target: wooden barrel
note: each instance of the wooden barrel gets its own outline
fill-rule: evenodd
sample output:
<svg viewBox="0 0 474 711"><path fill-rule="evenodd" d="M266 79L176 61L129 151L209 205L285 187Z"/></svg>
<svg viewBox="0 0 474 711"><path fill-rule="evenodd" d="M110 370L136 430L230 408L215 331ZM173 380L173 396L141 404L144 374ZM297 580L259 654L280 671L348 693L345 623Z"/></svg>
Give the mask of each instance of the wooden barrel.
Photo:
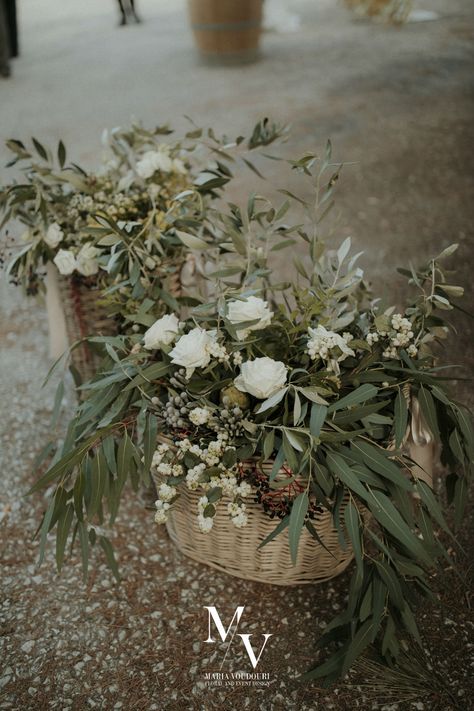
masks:
<svg viewBox="0 0 474 711"><path fill-rule="evenodd" d="M191 25L197 46L203 58L218 62L235 61L239 62L254 61L258 56L258 51L262 22L262 8L263 0L188 0Z"/></svg>

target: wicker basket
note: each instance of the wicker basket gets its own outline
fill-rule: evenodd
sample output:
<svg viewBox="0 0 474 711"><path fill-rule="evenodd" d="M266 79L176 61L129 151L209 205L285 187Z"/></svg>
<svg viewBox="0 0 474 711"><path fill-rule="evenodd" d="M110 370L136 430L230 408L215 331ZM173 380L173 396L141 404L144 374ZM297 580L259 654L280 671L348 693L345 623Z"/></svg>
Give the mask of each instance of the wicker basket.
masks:
<svg viewBox="0 0 474 711"><path fill-rule="evenodd" d="M66 328L69 344L71 345L90 336L108 336L117 334L117 322L108 315L100 300L101 293L99 289L89 287L72 277L59 277L58 283L65 316ZM73 365L78 371L83 382L89 380L96 374L103 354L93 349L92 345L86 342L82 342L71 350L71 360Z"/></svg>
<svg viewBox="0 0 474 711"><path fill-rule="evenodd" d="M291 561L287 529L259 550L258 545L276 528L279 519L271 519L257 502L246 498L247 525L237 529L231 522L226 510L229 497L223 497L216 511L213 527L209 533L202 533L197 524L197 505L202 492L191 491L185 486L181 486L180 495L173 505L167 524L168 533L179 550L189 557L226 573L248 580L284 586L324 582L341 573L351 562L353 555L350 545L342 548L329 511L319 507L311 522L326 548L316 542L307 529L302 530L296 564ZM260 467L269 475L272 468L272 462L266 462ZM153 476L156 486L160 484L159 477ZM171 443L168 439L159 436L160 441ZM248 464L255 466L255 461ZM345 509L342 503L341 512Z"/></svg>
<svg viewBox="0 0 474 711"><path fill-rule="evenodd" d="M349 542L343 549L333 523L332 513L324 508L318 508L311 522L324 545L319 544L305 528L301 534L296 565L291 560L287 528L259 550L258 545L276 528L278 519L271 519L257 502L246 500L247 525L237 529L230 520L225 505L231 500L224 497L216 512L214 525L210 532L203 534L197 524L198 501L202 492L191 491L182 485L179 497L173 505L167 524L167 529L172 540L180 551L191 558L226 573L248 580L285 586L324 582L342 573L354 557ZM432 486L432 472L434 464L434 449L431 434L424 424L409 387L405 385L404 394L412 413L412 423L407 428L403 448L412 459L423 467L413 465L414 473ZM269 476L272 466L272 462L265 462L261 467ZM424 439L416 441L416 430L423 431ZM157 440L172 445L170 439L160 435ZM387 449L395 449L393 438L387 445ZM370 516L364 509L363 514L367 524L370 520ZM160 484L159 477L152 475L156 486ZM342 501L341 516L346 502Z"/></svg>
<svg viewBox="0 0 474 711"><path fill-rule="evenodd" d="M58 275L57 280L59 293L65 318L66 333L69 346L79 341L83 341L71 351L71 361L81 377L82 382L89 380L96 374L104 354L100 346L82 340L90 336L107 336L116 335L119 330L119 322L109 315L106 308L101 300L101 290L87 285L77 278ZM180 273L178 269L168 277L167 290L176 298L182 295Z"/></svg>

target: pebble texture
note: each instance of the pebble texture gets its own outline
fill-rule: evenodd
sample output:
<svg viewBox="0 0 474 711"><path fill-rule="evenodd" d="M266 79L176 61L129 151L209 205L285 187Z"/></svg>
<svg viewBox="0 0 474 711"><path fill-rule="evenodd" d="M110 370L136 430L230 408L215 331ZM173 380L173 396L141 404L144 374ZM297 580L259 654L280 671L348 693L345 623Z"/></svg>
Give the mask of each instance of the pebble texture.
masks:
<svg viewBox="0 0 474 711"><path fill-rule="evenodd" d="M424 651L411 650L400 670L385 670L372 661L362 661L347 678L329 690L301 683L299 676L315 658L312 647L326 621L342 607L349 574L315 588L278 588L232 579L182 557L130 492L124 501L114 537L124 582L117 587L98 552L87 584L83 584L76 550L59 577L55 572L52 544L41 568L37 566L38 545L33 539L46 496L24 497L35 476L33 461L48 436L56 379L43 389L40 383L48 368L46 321L42 305L25 299L3 279L0 294L1 373L0 581L0 709L106 710L221 709L279 710L360 709L448 711L468 708L472 694L472 613L469 593L472 559L458 549L451 551L459 570L443 565L433 581L443 605L424 605L419 611ZM294 123L288 156L319 146L331 135L337 155L348 162L339 194L340 236L353 235L356 248L365 249L364 266L392 299L404 296L404 283L395 277L394 268L410 259L419 261L455 241L460 241L459 278L467 289L466 309L472 308L473 170L472 102L466 90L472 71L472 6L467 0L454 0L449 5L433 0L429 6L445 14L442 20L397 31L353 21L340 5L295 0L287 4L303 18L300 33L266 36L264 61L246 69L207 69L195 63L183 17L184 2L141 1L144 25L117 30L107 5L90 0L70 8L47 0L39 5L27 0L22 4L23 56L14 66L14 79L2 85L1 138L35 135L48 142L61 137L76 146L75 159L93 165L100 129L128 121L132 113L150 123L188 114L230 132L267 113ZM207 644L207 617L203 605L214 605L231 617L237 605L244 605L245 632L272 634L260 670L270 673L269 686L205 688L204 673L219 670L226 647ZM450 338L449 357L473 370L472 319L457 315L458 334ZM231 671L248 671L250 663L234 641L225 662ZM467 551L473 511L469 508L460 538ZM464 400L473 403L471 385L456 385ZM236 183L235 200L250 186L247 176ZM73 409L73 394L69 388L61 423ZM287 179L280 165L270 177L276 186Z"/></svg>

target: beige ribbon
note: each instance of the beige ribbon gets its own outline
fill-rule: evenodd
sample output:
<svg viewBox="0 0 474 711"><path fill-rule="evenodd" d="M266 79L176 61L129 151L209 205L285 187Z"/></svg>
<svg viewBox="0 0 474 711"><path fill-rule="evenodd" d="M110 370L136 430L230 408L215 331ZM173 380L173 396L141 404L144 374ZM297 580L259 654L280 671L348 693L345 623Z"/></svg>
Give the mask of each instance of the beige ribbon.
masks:
<svg viewBox="0 0 474 711"><path fill-rule="evenodd" d="M418 399L412 395L410 403L411 415L411 423L406 444L408 456L416 463L412 470L414 475L425 482L431 487L433 487L433 474L436 446L433 436L424 419L421 410Z"/></svg>
<svg viewBox="0 0 474 711"><path fill-rule="evenodd" d="M49 261L46 267L46 277L45 281L46 289L46 305L49 328L49 347L50 357L56 360L68 349L69 345L66 327L66 321L59 288L57 268Z"/></svg>

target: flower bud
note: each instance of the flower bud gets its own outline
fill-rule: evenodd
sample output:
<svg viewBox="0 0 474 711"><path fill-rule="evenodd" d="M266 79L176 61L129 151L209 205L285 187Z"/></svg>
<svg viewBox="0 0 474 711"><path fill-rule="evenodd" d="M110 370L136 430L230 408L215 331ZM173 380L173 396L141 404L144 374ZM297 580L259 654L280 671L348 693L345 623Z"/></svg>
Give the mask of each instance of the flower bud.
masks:
<svg viewBox="0 0 474 711"><path fill-rule="evenodd" d="M224 403L224 398L226 399L225 404L231 407L239 406L242 409L247 409L250 404L249 398L247 394L239 391L233 384L222 390L220 396L221 403Z"/></svg>

